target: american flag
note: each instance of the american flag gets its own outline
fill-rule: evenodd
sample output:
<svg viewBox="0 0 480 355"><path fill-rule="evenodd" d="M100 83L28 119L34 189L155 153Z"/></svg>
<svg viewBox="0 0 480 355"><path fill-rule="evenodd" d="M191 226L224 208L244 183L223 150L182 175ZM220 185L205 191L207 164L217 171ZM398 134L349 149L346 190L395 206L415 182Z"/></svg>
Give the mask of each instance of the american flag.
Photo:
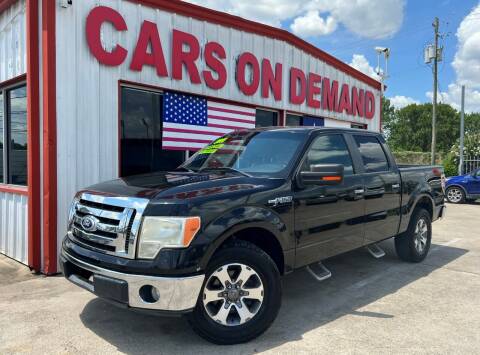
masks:
<svg viewBox="0 0 480 355"><path fill-rule="evenodd" d="M162 145L163 149L170 150L198 150L214 140L226 134L235 130L247 129L255 127L255 109L241 106L226 104L208 100L204 98L177 93L167 92L164 95L163 114L163 122Z"/></svg>

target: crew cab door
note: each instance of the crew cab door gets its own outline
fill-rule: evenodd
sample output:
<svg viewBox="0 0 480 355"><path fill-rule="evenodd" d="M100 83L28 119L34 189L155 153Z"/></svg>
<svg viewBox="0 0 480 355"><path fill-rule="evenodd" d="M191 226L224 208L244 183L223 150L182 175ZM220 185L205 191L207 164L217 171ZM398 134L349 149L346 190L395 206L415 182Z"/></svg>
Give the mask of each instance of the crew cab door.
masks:
<svg viewBox="0 0 480 355"><path fill-rule="evenodd" d="M343 133L321 133L314 138L301 161L297 174L303 171L311 171L312 166L320 164L344 164L344 179L340 184L328 186L322 185L312 185L299 188L294 186L295 218L295 234L297 238L296 267L304 266L319 260L362 246L364 238L363 221L365 206L363 195L364 186L362 176L356 174L350 150L355 147L349 147Z"/></svg>
<svg viewBox="0 0 480 355"><path fill-rule="evenodd" d="M369 244L380 241L393 236L398 233L400 218L401 192L401 177L393 159L390 155L382 137L378 135L368 134L353 134L352 136L356 149L355 154L359 154L360 159L363 163L361 175L365 186L364 196L365 200L365 244Z"/></svg>

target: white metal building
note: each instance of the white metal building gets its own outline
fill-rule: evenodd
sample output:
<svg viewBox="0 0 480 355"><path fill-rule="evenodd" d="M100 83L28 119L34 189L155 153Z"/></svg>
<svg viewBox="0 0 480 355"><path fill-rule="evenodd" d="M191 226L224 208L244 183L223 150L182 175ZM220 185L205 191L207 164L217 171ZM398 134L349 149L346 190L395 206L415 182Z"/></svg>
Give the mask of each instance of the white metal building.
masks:
<svg viewBox="0 0 480 355"><path fill-rule="evenodd" d="M232 107L243 107L256 116L256 126L287 125L319 125L363 128L378 131L380 127L380 83L286 31L175 0L0 0L0 252L47 274L57 272L57 254L65 231L69 203L77 189L102 181L132 174L174 168L194 149L164 150L162 117L164 94L168 92L205 98L224 107L230 118L241 123Z"/></svg>

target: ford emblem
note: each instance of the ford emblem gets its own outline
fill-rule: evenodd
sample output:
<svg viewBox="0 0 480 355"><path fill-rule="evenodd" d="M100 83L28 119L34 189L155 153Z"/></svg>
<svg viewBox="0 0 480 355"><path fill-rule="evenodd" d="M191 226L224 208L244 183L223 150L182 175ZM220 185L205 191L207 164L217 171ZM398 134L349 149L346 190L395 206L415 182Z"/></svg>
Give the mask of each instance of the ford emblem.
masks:
<svg viewBox="0 0 480 355"><path fill-rule="evenodd" d="M97 230L97 224L99 221L95 217L91 216L84 216L81 221L81 225L84 230L88 232L93 232Z"/></svg>

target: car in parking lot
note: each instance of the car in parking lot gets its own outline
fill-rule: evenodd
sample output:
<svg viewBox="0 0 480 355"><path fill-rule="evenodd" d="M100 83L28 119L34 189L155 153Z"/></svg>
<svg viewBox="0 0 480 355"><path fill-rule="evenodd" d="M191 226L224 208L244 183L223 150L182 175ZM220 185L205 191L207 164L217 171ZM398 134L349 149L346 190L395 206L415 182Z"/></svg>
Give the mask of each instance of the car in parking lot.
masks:
<svg viewBox="0 0 480 355"><path fill-rule="evenodd" d="M463 175L451 177L447 179L446 184L446 198L448 202L457 204L475 200L480 198L480 169L476 169L470 173Z"/></svg>
<svg viewBox="0 0 480 355"><path fill-rule="evenodd" d="M376 243L395 237L395 248L401 260L420 263L427 256L431 242L431 223L445 214L442 166L397 166L382 134L350 129L305 127L301 128L263 128L230 133L201 149L175 171L128 177L95 185L78 192L70 208L68 232L63 242L60 261L65 277L77 285L122 307L164 315L185 315L196 332L211 342L225 344L246 342L258 336L272 324L280 308L282 291L280 276L304 267L320 282L332 275L320 261L365 246L376 259L385 255Z"/></svg>

